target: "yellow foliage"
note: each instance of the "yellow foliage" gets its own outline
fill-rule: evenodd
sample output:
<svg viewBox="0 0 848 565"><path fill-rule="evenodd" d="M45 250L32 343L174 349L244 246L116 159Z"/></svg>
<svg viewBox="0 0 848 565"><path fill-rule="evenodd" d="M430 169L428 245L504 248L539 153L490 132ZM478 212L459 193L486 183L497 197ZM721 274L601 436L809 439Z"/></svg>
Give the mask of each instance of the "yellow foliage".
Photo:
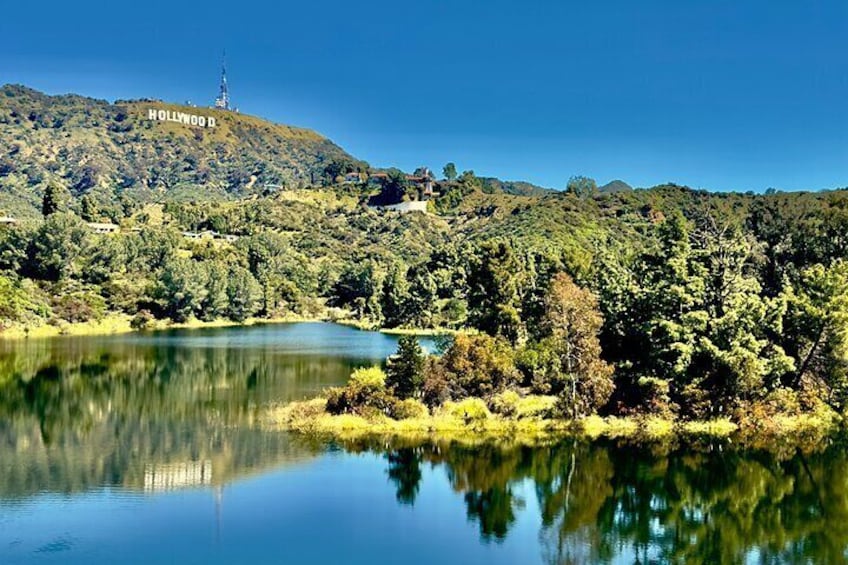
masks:
<svg viewBox="0 0 848 565"><path fill-rule="evenodd" d="M354 370L350 377L351 384L374 389L383 389L385 385L386 376L384 372L380 367L374 366L375 367L361 368Z"/></svg>

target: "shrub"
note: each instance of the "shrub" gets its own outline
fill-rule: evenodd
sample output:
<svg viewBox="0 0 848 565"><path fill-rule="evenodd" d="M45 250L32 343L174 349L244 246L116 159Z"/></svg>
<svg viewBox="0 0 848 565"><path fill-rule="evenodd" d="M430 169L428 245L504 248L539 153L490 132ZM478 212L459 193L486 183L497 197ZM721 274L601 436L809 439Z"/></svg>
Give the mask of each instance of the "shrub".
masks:
<svg viewBox="0 0 848 565"><path fill-rule="evenodd" d="M533 419L548 419L556 416L558 401L558 397L554 396L531 395L520 398L516 406L516 416L520 419L524 418Z"/></svg>
<svg viewBox="0 0 848 565"><path fill-rule="evenodd" d="M445 404L445 408L448 414L456 418L461 419L467 424L485 420L491 417L491 413L483 400L479 398L467 398L458 402L449 402Z"/></svg>
<svg viewBox="0 0 848 565"><path fill-rule="evenodd" d="M447 373L442 365L437 359L429 359L425 369L425 378L422 387L422 399L425 404L430 407L440 406L450 399L450 390Z"/></svg>
<svg viewBox="0 0 848 565"><path fill-rule="evenodd" d="M519 394L517 392L510 390L506 390L492 397L489 403L491 411L504 417L516 417L518 404L521 399Z"/></svg>
<svg viewBox="0 0 848 565"><path fill-rule="evenodd" d="M642 377L637 382L639 389L639 395L641 406L640 412L665 418L669 418L673 417L679 407L670 400L670 384L668 380L652 377Z"/></svg>
<svg viewBox="0 0 848 565"><path fill-rule="evenodd" d="M458 399L469 397L483 398L498 393L517 381L518 374L514 365L511 346L504 340L486 335L458 335L440 360L430 367L438 376L436 380L442 379L446 381L451 398Z"/></svg>
<svg viewBox="0 0 848 565"><path fill-rule="evenodd" d="M372 416L378 413L388 416L395 414L399 401L390 394L385 388L385 373L378 367L356 369L352 374L347 387L335 387L327 390L327 412L335 415L349 413L365 416Z"/></svg>
<svg viewBox="0 0 848 565"><path fill-rule="evenodd" d="M54 315L60 319L71 323L80 322L86 322L93 319L100 320L104 315L106 307L104 299L100 296L89 292L74 292L76 293L66 294L60 297L53 302L53 307Z"/></svg>
<svg viewBox="0 0 848 565"><path fill-rule="evenodd" d="M141 310L131 319L130 324L131 328L135 330L141 330L150 329L153 325L155 318L148 310Z"/></svg>
<svg viewBox="0 0 848 565"><path fill-rule="evenodd" d="M386 375L381 368L376 367L360 368L354 370L350 377L350 385L377 390L384 389L386 382Z"/></svg>
<svg viewBox="0 0 848 565"><path fill-rule="evenodd" d="M412 399L408 399L397 402L393 408L391 416L395 419L399 420L415 418L426 418L429 414L429 410L422 402Z"/></svg>

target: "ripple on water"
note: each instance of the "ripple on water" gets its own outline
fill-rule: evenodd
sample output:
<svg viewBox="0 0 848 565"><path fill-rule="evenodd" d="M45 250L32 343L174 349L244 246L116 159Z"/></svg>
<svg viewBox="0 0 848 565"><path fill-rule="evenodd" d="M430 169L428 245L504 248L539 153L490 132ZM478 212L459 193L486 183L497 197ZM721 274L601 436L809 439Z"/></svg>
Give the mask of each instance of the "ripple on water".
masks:
<svg viewBox="0 0 848 565"><path fill-rule="evenodd" d="M75 543L74 538L62 536L57 538L50 542L41 546L35 550L35 553L48 554L57 553L71 550Z"/></svg>

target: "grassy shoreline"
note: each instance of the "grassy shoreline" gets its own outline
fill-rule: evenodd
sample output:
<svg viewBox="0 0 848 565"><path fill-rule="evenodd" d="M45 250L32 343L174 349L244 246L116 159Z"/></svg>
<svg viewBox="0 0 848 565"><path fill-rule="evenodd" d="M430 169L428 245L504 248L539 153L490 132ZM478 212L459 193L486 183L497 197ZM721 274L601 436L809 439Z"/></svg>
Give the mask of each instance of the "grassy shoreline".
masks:
<svg viewBox="0 0 848 565"><path fill-rule="evenodd" d="M182 323L175 323L168 320L157 320L144 329L136 329L131 326L132 316L121 314L112 314L96 321L73 323L66 323L55 325L45 323L35 326L13 326L0 332L0 340L19 340L33 338L42 338L64 336L75 336L79 337L92 336L114 335L146 331L156 331L176 329L195 329L233 327L243 327L267 324L278 324L304 322L319 322L328 320L321 318L297 316L296 315L274 318L250 318L242 322L223 319L210 321L192 320Z"/></svg>
<svg viewBox="0 0 848 565"><path fill-rule="evenodd" d="M176 323L169 320L156 320L148 327L141 329L131 327L132 316L124 314L109 314L101 319L87 322L69 322L58 324L43 323L31 326L19 324L0 331L0 340L15 340L64 336L97 336L122 334L145 331L157 331L175 329L194 329L232 327L245 327L257 325L314 322L328 322L347 326L363 331L374 331L390 335L412 335L422 337L431 337L457 334L457 330L441 329L386 328L375 328L366 323L353 319L335 319L330 316L308 316L290 315L272 318L249 318L242 322L223 319L204 321L195 319L181 323Z"/></svg>
<svg viewBox="0 0 848 565"><path fill-rule="evenodd" d="M752 427L742 427L727 418L705 421L679 421L650 416L606 417L592 416L575 421L541 417L511 418L493 414L471 420L458 414L454 402L438 408L430 414L397 420L381 415L366 417L352 414L332 415L326 412L326 398L319 398L270 407L263 416L263 425L268 429L292 432L301 435L340 441L381 439L416 444L432 442L454 442L464 444L497 443L536 446L571 438L593 441L601 439L626 440L654 443L674 441L728 440L750 445L777 443L796 445L821 443L842 427L842 419L835 414L809 414L779 417Z"/></svg>

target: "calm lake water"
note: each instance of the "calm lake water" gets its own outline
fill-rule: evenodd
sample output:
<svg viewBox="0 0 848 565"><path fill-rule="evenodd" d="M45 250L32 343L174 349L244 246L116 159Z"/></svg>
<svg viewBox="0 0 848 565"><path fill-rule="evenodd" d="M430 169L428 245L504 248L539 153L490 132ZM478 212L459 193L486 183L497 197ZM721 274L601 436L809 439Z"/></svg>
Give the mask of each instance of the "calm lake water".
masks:
<svg viewBox="0 0 848 565"><path fill-rule="evenodd" d="M308 397L327 386L344 383L352 367L380 362L395 350L396 338L329 324L294 324L91 338L65 338L0 344L0 563L463 563L710 563L845 562L848 533L848 450L836 443L810 456L787 447L774 452L737 450L730 444L706 444L693 449L565 442L541 449L445 446L329 445L257 428L257 416L267 404Z"/></svg>

